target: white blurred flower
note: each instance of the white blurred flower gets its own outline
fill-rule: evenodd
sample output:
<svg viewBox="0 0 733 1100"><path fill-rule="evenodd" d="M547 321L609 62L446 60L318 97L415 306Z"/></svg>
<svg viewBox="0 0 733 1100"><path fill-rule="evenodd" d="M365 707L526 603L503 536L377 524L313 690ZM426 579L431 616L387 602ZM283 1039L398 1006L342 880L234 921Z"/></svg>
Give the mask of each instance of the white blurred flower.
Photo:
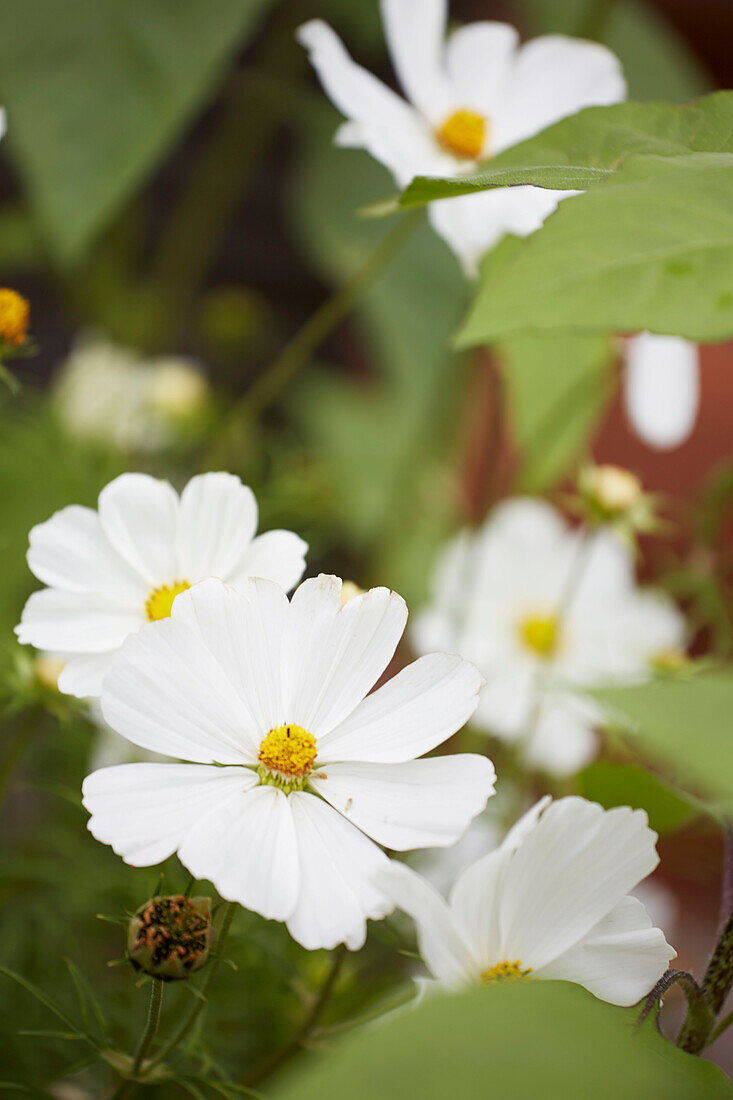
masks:
<svg viewBox="0 0 733 1100"><path fill-rule="evenodd" d="M582 571L579 553L582 532L570 529L559 512L543 501L519 498L498 505L479 531L463 531L447 547L436 571L432 602L416 619L412 637L418 653L436 649L460 653L477 665L487 681L474 720L474 725L509 741L524 740L528 763L561 776L578 770L594 755L598 708L577 688L642 680L650 674L653 659L662 652L684 648L685 624L683 616L665 595L636 587L633 553L605 529L594 533ZM560 614L565 594L573 587L572 597Z"/></svg>
<svg viewBox="0 0 733 1100"><path fill-rule="evenodd" d="M375 871L388 860L377 844L398 850L455 843L493 792L494 768L485 757L467 754L416 760L459 730L475 710L481 678L475 667L457 657L438 653L421 658L367 696L391 660L408 616L403 599L385 589L373 589L341 606L341 581L325 576L303 582L290 601L275 583L255 578L238 593L211 579L178 597L169 618L148 626L126 642L105 681L101 707L108 724L139 746L193 763L132 764L98 770L84 781L83 793L93 835L135 866L155 865L175 852L193 875L212 881L221 895L271 919L285 921L293 937L310 950L342 943L355 950L364 942L367 918L383 918L392 906L372 882Z"/></svg>
<svg viewBox="0 0 733 1100"><path fill-rule="evenodd" d="M500 843L502 831L499 825L499 814L494 809L503 791L503 785L497 797L492 798L486 811L472 821L469 827L460 839L451 847L430 849L419 853L413 864L424 878L442 893L446 893L459 874L478 858L496 849Z"/></svg>
<svg viewBox="0 0 733 1100"><path fill-rule="evenodd" d="M180 434L181 427L203 409L208 395L208 382L197 365L184 359L168 357L144 360L135 352L98 337L86 337L79 341L62 367L53 387L52 398L59 418L69 434L88 442L113 446L121 450L154 451L170 445Z"/></svg>
<svg viewBox="0 0 733 1100"><path fill-rule="evenodd" d="M676 448L684 442L692 432L698 413L700 397L699 356L697 345L679 337L642 333L626 341L625 358L624 397L627 416L637 435L650 446L662 450Z"/></svg>
<svg viewBox="0 0 733 1100"><path fill-rule="evenodd" d="M628 893L657 866L656 834L648 828L646 813L623 807L607 811L583 799L570 796L553 803L544 798L516 824L500 847L467 868L455 882L448 903L424 878L394 860L379 872L375 882L416 922L420 952L435 980L448 987L513 978L559 979L579 983L599 998L617 1005L633 1005L650 990L676 955L659 928L654 928L641 902Z"/></svg>
<svg viewBox="0 0 733 1100"><path fill-rule="evenodd" d="M259 513L253 492L234 475L221 472L191 478L180 497L169 483L143 474L124 474L109 483L99 495L98 511L76 505L66 507L30 531L28 561L32 573L48 587L29 596L16 632L20 642L45 650L60 651L69 657L58 679L59 691L82 697L100 694L102 679L122 641L148 621L168 616L177 594L207 577L217 577L237 588L253 575L270 578L290 590L304 573L306 544L291 531L273 530L255 537Z"/></svg>
<svg viewBox="0 0 733 1100"><path fill-rule="evenodd" d="M598 44L556 35L540 37L519 47L517 30L506 24L484 21L461 27L446 38L448 0L382 0L381 9L388 49L407 102L352 60L333 31L322 21L316 19L299 28L298 39L306 48L327 95L347 119L337 132L336 142L342 146L363 148L390 170L400 188L417 175L453 176L477 170L479 163L587 106L612 104L625 98L625 84L619 62L611 52ZM475 272L480 257L507 232L523 236L535 231L568 193L525 186L499 189L430 204L429 216L435 230L445 239L469 273Z"/></svg>

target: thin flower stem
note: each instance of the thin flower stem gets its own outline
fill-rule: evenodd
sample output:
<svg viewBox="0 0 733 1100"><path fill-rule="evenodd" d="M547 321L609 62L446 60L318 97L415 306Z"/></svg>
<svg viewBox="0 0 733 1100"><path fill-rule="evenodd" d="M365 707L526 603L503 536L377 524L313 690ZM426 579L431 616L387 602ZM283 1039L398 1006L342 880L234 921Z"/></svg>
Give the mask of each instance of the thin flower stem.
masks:
<svg viewBox="0 0 733 1100"><path fill-rule="evenodd" d="M259 1084L281 1067L300 1051L315 1028L331 995L345 959L346 948L342 945L333 952L330 968L311 1007L299 1030L289 1043L278 1053L263 1063L244 1079L243 1083L247 1088Z"/></svg>
<svg viewBox="0 0 733 1100"><path fill-rule="evenodd" d="M130 1071L133 1078L137 1078L144 1063L146 1056L157 1033L161 1012L163 993L163 982L154 976L151 980L151 992L146 1026L135 1053ZM112 1100L121 1100L136 1091L137 1084L136 1080L122 1080L113 1094Z"/></svg>
<svg viewBox="0 0 733 1100"><path fill-rule="evenodd" d="M151 1068L165 1060L180 1043L190 1031L207 1002L206 995L216 975L222 960L221 956L237 905L237 902L228 902L224 914L216 943L217 957L210 962L206 978L200 990L200 997L187 1016L173 1035L160 1049L149 1064Z"/></svg>

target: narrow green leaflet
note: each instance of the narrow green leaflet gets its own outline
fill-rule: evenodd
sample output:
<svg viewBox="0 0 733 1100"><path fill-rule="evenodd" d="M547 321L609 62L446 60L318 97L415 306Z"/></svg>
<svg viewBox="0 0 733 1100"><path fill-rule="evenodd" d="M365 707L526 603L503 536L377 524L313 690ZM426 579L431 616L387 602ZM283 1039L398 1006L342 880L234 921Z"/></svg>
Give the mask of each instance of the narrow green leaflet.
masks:
<svg viewBox="0 0 733 1100"><path fill-rule="evenodd" d="M7 146L21 173L41 229L57 260L73 262L165 153L188 118L212 92L223 68L267 4L267 0L165 0L98 0L70 3L66 0L28 0L23 5L5 4L0 49L0 100L8 110Z"/></svg>
<svg viewBox="0 0 733 1100"><path fill-rule="evenodd" d="M714 810L730 813L733 808L733 675L725 671L677 679L664 679L632 687L603 689L593 692L594 698L606 707L612 722L628 729L630 744L637 747L642 754L660 763L679 789L706 796Z"/></svg>
<svg viewBox="0 0 733 1100"><path fill-rule="evenodd" d="M704 152L733 152L733 92L725 91L707 96L692 104L682 106L666 103L623 103L608 107L588 108L546 129L539 134L500 153L477 173L455 178L417 177L407 188L399 200L402 207L419 206L431 201L499 187L529 184L559 190L584 190L607 179L631 156L645 154L668 157Z"/></svg>
<svg viewBox="0 0 733 1100"><path fill-rule="evenodd" d="M697 341L715 341L733 337L733 153L698 153L680 157L634 156L601 185L563 203L538 232L525 239L498 271L492 268L480 283L477 297L456 342L463 347L493 342L516 333L648 330L679 335Z"/></svg>
<svg viewBox="0 0 733 1100"><path fill-rule="evenodd" d="M582 988L567 983L531 980L499 983L455 995L427 997L422 1004L349 1039L309 1068L302 1063L273 1094L274 1100L400 1100L407 1096L428 1100L484 1100L488 1097L517 1100L572 1100L588 1097L598 1100L643 1097L647 1100L721 1100L733 1096L733 1087L721 1070L704 1060L682 1053L660 1034L651 1021L639 1031L632 1026L639 1009L622 1010L595 999Z"/></svg>

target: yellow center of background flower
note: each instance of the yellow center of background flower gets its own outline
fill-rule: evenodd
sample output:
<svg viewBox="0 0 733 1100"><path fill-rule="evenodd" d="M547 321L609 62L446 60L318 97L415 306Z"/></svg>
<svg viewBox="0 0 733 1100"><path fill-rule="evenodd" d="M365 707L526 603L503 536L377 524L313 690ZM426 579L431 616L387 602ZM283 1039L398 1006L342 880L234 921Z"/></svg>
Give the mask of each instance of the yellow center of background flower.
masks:
<svg viewBox="0 0 733 1100"><path fill-rule="evenodd" d="M284 725L269 731L261 743L257 760L268 769L277 772L289 779L302 778L309 774L316 756L316 741L313 735L298 725Z"/></svg>
<svg viewBox="0 0 733 1100"><path fill-rule="evenodd" d="M474 160L478 158L483 148L486 134L487 125L485 118L475 112L465 109L461 109L456 111L446 119L438 129L436 135L439 142L445 150L458 157Z"/></svg>
<svg viewBox="0 0 733 1100"><path fill-rule="evenodd" d="M521 639L525 646L541 657L546 659L554 655L557 649L559 638L559 624L556 616L548 615L529 615L521 621L519 630Z"/></svg>
<svg viewBox="0 0 733 1100"><path fill-rule="evenodd" d="M495 965L481 974L481 981L485 984L490 984L499 980L524 978L531 974L532 968L522 969L521 960L516 960L513 962L506 960Z"/></svg>
<svg viewBox="0 0 733 1100"><path fill-rule="evenodd" d="M16 346L24 344L29 316L29 303L14 290L7 288L0 288L0 341Z"/></svg>
<svg viewBox="0 0 733 1100"><path fill-rule="evenodd" d="M191 588L189 582L184 581L175 581L172 585L159 587L151 592L145 604L146 615L149 621L156 621L170 616L173 602L178 594Z"/></svg>

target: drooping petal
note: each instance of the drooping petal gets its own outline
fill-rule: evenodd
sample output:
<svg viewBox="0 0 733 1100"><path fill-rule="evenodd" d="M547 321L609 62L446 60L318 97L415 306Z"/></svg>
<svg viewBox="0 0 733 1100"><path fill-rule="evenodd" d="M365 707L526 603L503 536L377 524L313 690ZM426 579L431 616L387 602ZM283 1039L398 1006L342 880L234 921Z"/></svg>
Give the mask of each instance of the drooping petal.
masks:
<svg viewBox="0 0 733 1100"><path fill-rule="evenodd" d="M135 744L162 754L199 763L254 764L263 732L254 727L252 717L220 665L193 628L172 617L145 626L127 641L104 680L102 696L102 709L105 719L110 726Z"/></svg>
<svg viewBox="0 0 733 1100"><path fill-rule="evenodd" d="M14 629L21 644L30 643L39 649L72 653L97 653L106 652L119 647L129 634L138 630L144 621L143 608L131 611L127 606L116 601L113 594L109 596L93 593L70 592L54 588L47 588L32 594L26 603L21 618L21 623Z"/></svg>
<svg viewBox="0 0 733 1100"><path fill-rule="evenodd" d="M294 792L289 797L295 824L300 868L300 886L296 905L287 922L291 935L307 949L332 948L343 941L350 950L357 950L364 944L367 918L382 919L394 906L374 884L379 872L388 862L383 852L366 837L323 802L306 792Z"/></svg>
<svg viewBox="0 0 733 1100"><path fill-rule="evenodd" d="M294 533L286 530L273 530L260 535L253 540L242 556L236 568L230 574L227 579L236 588L240 587L247 577L260 577L274 581L286 592L290 591L300 580L305 570L305 558L308 548L307 543Z"/></svg>
<svg viewBox="0 0 733 1100"><path fill-rule="evenodd" d="M89 508L72 505L55 513L49 520L32 528L29 537L28 564L35 576L45 584L74 592L97 592L128 601L135 607L142 607L148 593L148 588L144 581L111 546L103 530L97 513Z"/></svg>
<svg viewBox="0 0 733 1100"><path fill-rule="evenodd" d="M178 850L189 832L214 806L228 804L233 797L239 798L257 782L256 776L246 769L176 764L135 763L113 766L93 772L83 782L83 804L91 815L87 826L96 839L108 845L128 863L134 866L147 866L161 862Z"/></svg>
<svg viewBox="0 0 733 1100"><path fill-rule="evenodd" d="M518 32L512 25L491 21L479 21L460 27L450 35L446 49L446 68L461 104L483 112L487 117L489 150L492 146L492 116L503 108L506 89L519 40Z"/></svg>
<svg viewBox="0 0 733 1100"><path fill-rule="evenodd" d="M364 698L388 665L404 630L408 610L401 597L385 588L374 588L340 606L341 583L336 577L322 576L304 581L293 595L288 623L283 642L283 676L291 676L286 690L289 721L296 722L320 739L347 717Z"/></svg>
<svg viewBox="0 0 733 1100"><path fill-rule="evenodd" d="M238 566L256 533L258 517L257 502L251 489L242 483L239 477L225 472L212 472L192 478L182 492L179 505L176 543L178 556L177 575L191 584L210 577L226 580Z"/></svg>
<svg viewBox="0 0 733 1100"><path fill-rule="evenodd" d="M389 896L395 905L412 917L416 926L420 954L433 976L446 985L457 987L477 979L481 969L479 963L461 934L450 908L443 898L430 883L408 867L395 861L390 861L377 879L377 883Z"/></svg>
<svg viewBox="0 0 733 1100"><path fill-rule="evenodd" d="M698 413L700 397L699 357L696 345L678 337L642 333L628 341L626 352L626 366L624 392L627 415L635 431L646 444L657 449L672 449L682 444L692 432Z"/></svg>
<svg viewBox="0 0 733 1100"><path fill-rule="evenodd" d="M381 0L380 4L386 42L395 72L406 97L434 124L438 124L453 106L450 90L442 64L442 58L448 12L448 0Z"/></svg>
<svg viewBox="0 0 733 1100"><path fill-rule="evenodd" d="M459 839L475 816L483 810L493 790L495 775L493 765L486 757L470 754L460 754L392 764L358 763L330 764L311 773L311 786L351 822L379 843L394 850L450 845Z"/></svg>
<svg viewBox="0 0 733 1100"><path fill-rule="evenodd" d="M288 796L271 786L262 785L250 790L243 796L229 799L211 807L210 812L189 830L179 850L180 860L195 877L210 880L227 900L235 901L269 919L285 920L293 910L299 890L300 874L298 848L293 815Z"/></svg>
<svg viewBox="0 0 733 1100"><path fill-rule="evenodd" d="M579 983L596 996L612 1004L626 1006L636 1004L659 980L676 954L675 950L667 943L663 931L653 926L644 906L637 898L627 896L620 901L582 940L535 973L537 978L553 978Z"/></svg>
<svg viewBox="0 0 733 1100"><path fill-rule="evenodd" d="M169 483L144 474L128 473L120 476L108 484L99 495L98 508L102 528L111 545L125 560L153 588L170 583L177 579L176 536L177 532L178 496Z"/></svg>
<svg viewBox="0 0 733 1100"><path fill-rule="evenodd" d="M411 760L433 749L462 728L477 708L482 679L475 666L459 657L447 654L431 654L416 660L363 700L352 714L318 742L319 762L348 761L397 762Z"/></svg>
<svg viewBox="0 0 733 1100"><path fill-rule="evenodd" d="M60 692L81 698L90 697L97 697L101 695L103 679L110 667L116 651L111 651L102 653L86 654L69 657L58 677L58 687Z"/></svg>
<svg viewBox="0 0 733 1100"><path fill-rule="evenodd" d="M545 812L514 854L504 876L500 907L500 920L504 959L522 959L523 965L537 969L545 966L582 939L638 882L652 872L658 861L655 845L656 835L648 827L646 814L623 806L605 812L599 805L570 796L553 803ZM542 899L541 910L537 905L537 897Z"/></svg>

